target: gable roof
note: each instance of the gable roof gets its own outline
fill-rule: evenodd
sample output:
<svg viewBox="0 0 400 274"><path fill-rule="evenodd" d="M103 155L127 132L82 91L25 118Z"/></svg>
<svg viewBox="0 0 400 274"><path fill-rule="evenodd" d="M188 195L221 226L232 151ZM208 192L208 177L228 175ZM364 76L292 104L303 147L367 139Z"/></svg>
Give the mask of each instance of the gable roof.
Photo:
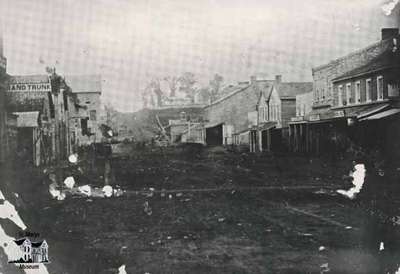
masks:
<svg viewBox="0 0 400 274"><path fill-rule="evenodd" d="M280 98L290 98L295 99L296 95L307 93L313 90L313 83L311 82L283 82L275 85Z"/></svg>
<svg viewBox="0 0 400 274"><path fill-rule="evenodd" d="M14 240L14 241L18 246L22 245L25 241L31 242L28 240L30 239L24 238L20 238L22 239Z"/></svg>
<svg viewBox="0 0 400 274"><path fill-rule="evenodd" d="M229 98L242 91L246 89L249 85L243 86L238 85L240 86L235 86L229 87L225 89L224 89L227 93L226 95L216 100L210 104L205 107L206 108L213 105L217 104Z"/></svg>
<svg viewBox="0 0 400 274"><path fill-rule="evenodd" d="M222 97L216 100L204 108L206 108L210 106L212 106L221 102L235 95L248 89L249 88L255 88L255 92L259 93L261 91L265 95L263 96L268 97L272 90L272 85L273 87L274 80L257 80L253 83L247 82L248 81L242 82L238 82L238 84L236 85L231 85L224 87L221 91Z"/></svg>
<svg viewBox="0 0 400 274"><path fill-rule="evenodd" d="M332 81L335 82L352 78L366 74L383 70L389 68L393 68L400 67L400 53L398 48L395 52L389 49L388 49L382 53L363 66L358 67L343 74L333 79Z"/></svg>
<svg viewBox="0 0 400 274"><path fill-rule="evenodd" d="M33 242L31 243L32 247L40 247L43 243L43 241L38 241L40 242Z"/></svg>
<svg viewBox="0 0 400 274"><path fill-rule="evenodd" d="M67 85L71 88L73 94L74 93L102 93L101 80L102 82L101 77L100 75L69 75L65 76L65 81Z"/></svg>
<svg viewBox="0 0 400 274"><path fill-rule="evenodd" d="M400 35L396 35L396 36L388 38L387 39L378 41L365 47L349 53L345 55L338 58L336 58L326 63L312 68L312 72L317 71L333 65L341 62L347 59L359 56L358 58L361 59L365 58L365 57L366 52L374 52L378 51L382 52L381 48L382 49L384 49L391 46L393 38L399 39Z"/></svg>

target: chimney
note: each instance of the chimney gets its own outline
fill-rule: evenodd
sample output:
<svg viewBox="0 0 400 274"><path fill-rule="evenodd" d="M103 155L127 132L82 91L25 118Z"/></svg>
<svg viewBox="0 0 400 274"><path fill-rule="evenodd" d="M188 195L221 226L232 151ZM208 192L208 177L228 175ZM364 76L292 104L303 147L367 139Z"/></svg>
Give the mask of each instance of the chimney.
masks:
<svg viewBox="0 0 400 274"><path fill-rule="evenodd" d="M257 80L257 76L253 75L250 77L250 84L254 84Z"/></svg>
<svg viewBox="0 0 400 274"><path fill-rule="evenodd" d="M398 35L399 33L399 29L397 28L382 28L381 31L381 36L382 40L384 40L392 38Z"/></svg>
<svg viewBox="0 0 400 274"><path fill-rule="evenodd" d="M282 81L282 76L280 75L276 75L275 78L275 82L276 84L280 84Z"/></svg>

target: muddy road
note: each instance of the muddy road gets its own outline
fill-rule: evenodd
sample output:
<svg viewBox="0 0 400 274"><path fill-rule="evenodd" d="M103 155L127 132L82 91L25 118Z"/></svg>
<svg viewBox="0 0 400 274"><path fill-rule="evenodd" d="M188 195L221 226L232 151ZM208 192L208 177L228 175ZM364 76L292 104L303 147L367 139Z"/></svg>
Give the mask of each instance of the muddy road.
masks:
<svg viewBox="0 0 400 274"><path fill-rule="evenodd" d="M57 201L50 196L47 185L40 170L32 170L15 175L13 186L8 186L20 197L11 199L30 230L39 232L48 242L51 261L47 266L50 273L119 273L120 266L125 266L126 273L380 273L384 270L392 274L398 269L396 240L399 236L395 225L385 230L390 236L384 236L383 230L371 220L369 212L359 202L344 198L334 191L339 188L348 188L349 184L342 176L348 174L350 162L342 161L340 165L332 165L329 161L293 156L250 155L218 148L196 151L173 149L138 150L123 148L124 154L116 154L111 161L111 184L127 191L122 196L109 198L73 196L67 196L65 200ZM102 186L104 160L98 159L95 166L84 168L85 176L80 177L76 184L87 184L86 177L92 185ZM14 229L10 234L17 233L18 229Z"/></svg>

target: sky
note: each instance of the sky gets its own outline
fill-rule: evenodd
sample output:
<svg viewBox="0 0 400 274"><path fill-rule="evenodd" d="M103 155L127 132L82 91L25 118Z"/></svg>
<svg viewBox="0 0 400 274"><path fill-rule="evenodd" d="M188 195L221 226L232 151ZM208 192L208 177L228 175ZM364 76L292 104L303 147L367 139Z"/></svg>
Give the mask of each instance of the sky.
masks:
<svg viewBox="0 0 400 274"><path fill-rule="evenodd" d="M380 40L381 27L399 27L399 0L263 0L176 0L172 1L156 0L0 0L0 17L4 40L4 52L8 62L8 73L12 75L45 74L45 66L55 66L59 74L102 74L103 101L110 103L120 111L136 111L142 107L141 93L149 80L155 77L178 76L186 71L194 73L200 85L206 85L215 73L222 75L226 85L249 79L251 75L258 75L264 78L272 79L280 73L284 81L312 81L311 68L325 63Z"/></svg>

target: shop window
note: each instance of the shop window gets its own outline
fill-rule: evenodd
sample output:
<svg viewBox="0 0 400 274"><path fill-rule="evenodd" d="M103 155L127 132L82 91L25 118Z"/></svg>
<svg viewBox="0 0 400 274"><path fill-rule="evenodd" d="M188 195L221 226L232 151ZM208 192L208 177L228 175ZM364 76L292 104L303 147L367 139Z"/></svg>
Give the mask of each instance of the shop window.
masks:
<svg viewBox="0 0 400 274"><path fill-rule="evenodd" d="M262 107L261 111L262 109L262 116L261 116L264 122L268 120L268 114L267 109L266 107Z"/></svg>
<svg viewBox="0 0 400 274"><path fill-rule="evenodd" d="M366 82L366 101L369 102L372 100L372 94L371 83L371 79L367 79Z"/></svg>
<svg viewBox="0 0 400 274"><path fill-rule="evenodd" d="M377 79L377 100L383 100L383 78L382 76L378 76Z"/></svg>
<svg viewBox="0 0 400 274"><path fill-rule="evenodd" d="M391 83L393 84L388 84L388 96L390 97L394 97L399 96L399 93L400 87L398 83Z"/></svg>

